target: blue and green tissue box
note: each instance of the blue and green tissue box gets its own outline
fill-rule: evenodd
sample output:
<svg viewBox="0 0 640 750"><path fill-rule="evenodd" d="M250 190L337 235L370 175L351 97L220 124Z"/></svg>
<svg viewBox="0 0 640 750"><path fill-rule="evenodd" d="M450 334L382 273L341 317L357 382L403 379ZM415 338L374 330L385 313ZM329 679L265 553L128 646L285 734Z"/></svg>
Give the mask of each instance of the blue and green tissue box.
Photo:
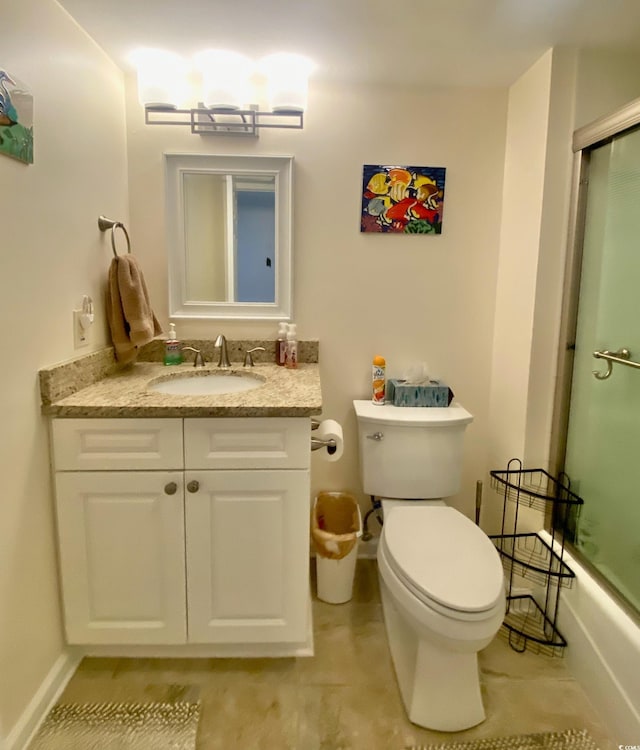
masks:
<svg viewBox="0 0 640 750"><path fill-rule="evenodd" d="M418 385L414 384L408 384L406 380L394 379L388 379L387 384L386 402L401 407L448 407L454 396L453 392L446 384L436 380L431 380L427 383Z"/></svg>

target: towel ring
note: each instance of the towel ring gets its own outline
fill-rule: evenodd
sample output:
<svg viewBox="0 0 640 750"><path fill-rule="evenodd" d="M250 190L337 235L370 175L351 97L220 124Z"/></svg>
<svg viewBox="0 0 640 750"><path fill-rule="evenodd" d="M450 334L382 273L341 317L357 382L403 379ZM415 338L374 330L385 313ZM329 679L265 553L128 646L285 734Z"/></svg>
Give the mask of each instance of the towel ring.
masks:
<svg viewBox="0 0 640 750"><path fill-rule="evenodd" d="M114 257L119 257L117 252L115 238L115 232L117 228L121 229L125 236L127 243L127 253L130 254L131 252L130 238L124 225L120 222L109 219L101 214L98 219L98 224L100 231L105 232L109 229L111 229L111 241Z"/></svg>

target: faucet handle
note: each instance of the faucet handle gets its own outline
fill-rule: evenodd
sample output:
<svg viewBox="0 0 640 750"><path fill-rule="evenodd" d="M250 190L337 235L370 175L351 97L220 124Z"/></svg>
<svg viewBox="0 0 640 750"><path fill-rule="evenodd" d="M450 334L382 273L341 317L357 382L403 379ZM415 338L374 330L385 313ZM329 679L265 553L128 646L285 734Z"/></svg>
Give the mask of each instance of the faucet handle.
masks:
<svg viewBox="0 0 640 750"><path fill-rule="evenodd" d="M204 357L199 349L189 346L183 346L181 351L190 351L194 352L194 367L199 366L205 367L205 361Z"/></svg>
<svg viewBox="0 0 640 750"><path fill-rule="evenodd" d="M257 346L250 349L245 352L244 362L243 367L249 366L254 367L254 362L252 354L257 351L265 351L265 347Z"/></svg>

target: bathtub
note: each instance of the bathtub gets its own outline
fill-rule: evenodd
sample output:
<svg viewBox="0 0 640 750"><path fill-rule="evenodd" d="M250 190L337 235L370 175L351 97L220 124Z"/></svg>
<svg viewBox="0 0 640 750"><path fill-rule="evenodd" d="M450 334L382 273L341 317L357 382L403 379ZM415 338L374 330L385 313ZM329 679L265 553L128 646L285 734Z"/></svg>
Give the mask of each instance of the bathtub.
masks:
<svg viewBox="0 0 640 750"><path fill-rule="evenodd" d="M565 550L564 559L577 576L572 588L562 591L557 624L560 631L568 643L565 657L570 670L610 728L614 740L623 745L640 746L640 628L585 568ZM550 543L550 536L543 531L542 536Z"/></svg>

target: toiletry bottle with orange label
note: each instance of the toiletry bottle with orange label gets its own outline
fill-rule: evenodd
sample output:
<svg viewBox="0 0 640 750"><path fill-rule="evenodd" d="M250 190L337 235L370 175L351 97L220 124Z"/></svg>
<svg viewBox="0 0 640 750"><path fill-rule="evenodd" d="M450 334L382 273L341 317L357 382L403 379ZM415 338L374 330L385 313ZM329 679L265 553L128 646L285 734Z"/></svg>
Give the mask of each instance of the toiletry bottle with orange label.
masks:
<svg viewBox="0 0 640 750"><path fill-rule="evenodd" d="M373 358L372 369L372 402L375 404L379 404L384 405L385 401L386 371L386 362L384 358L380 356L376 356Z"/></svg>
<svg viewBox="0 0 640 750"><path fill-rule="evenodd" d="M285 365L286 357L288 322L282 321L279 326L276 343L276 364L283 366Z"/></svg>
<svg viewBox="0 0 640 750"><path fill-rule="evenodd" d="M297 328L296 324L292 323L288 327L285 360L285 367L291 369L296 369L298 366L298 355Z"/></svg>

